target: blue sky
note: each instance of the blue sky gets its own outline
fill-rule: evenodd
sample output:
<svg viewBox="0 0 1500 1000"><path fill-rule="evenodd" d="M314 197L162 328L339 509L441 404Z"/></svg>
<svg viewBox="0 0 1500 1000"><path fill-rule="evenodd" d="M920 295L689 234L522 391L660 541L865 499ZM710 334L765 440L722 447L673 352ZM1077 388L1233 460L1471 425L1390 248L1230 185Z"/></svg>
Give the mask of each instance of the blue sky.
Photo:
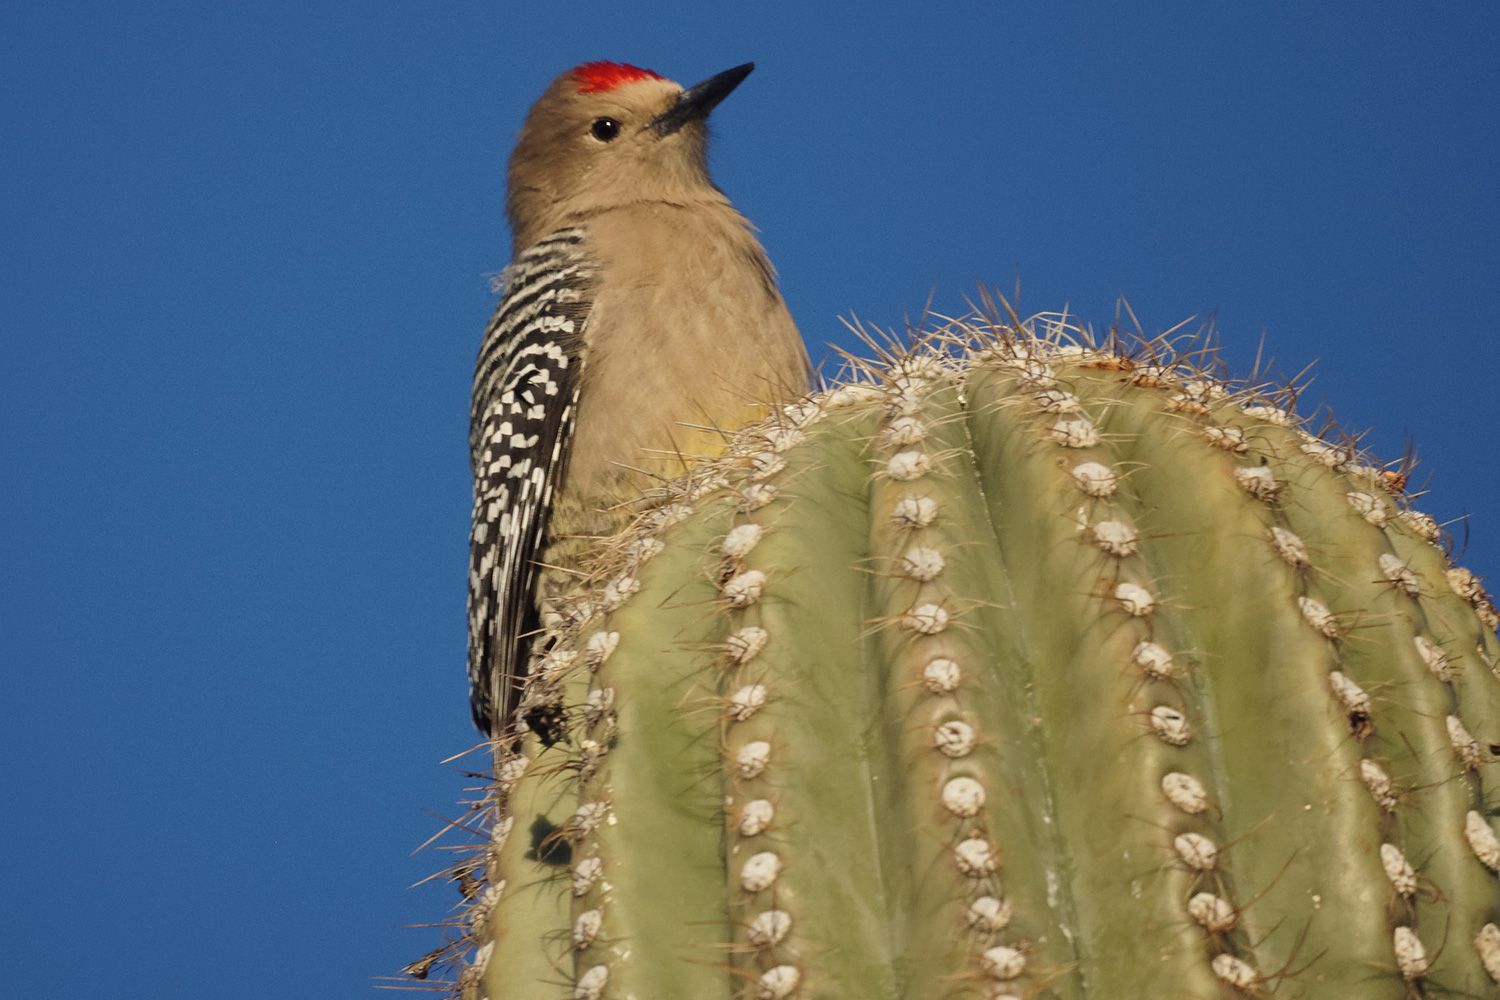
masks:
<svg viewBox="0 0 1500 1000"><path fill-rule="evenodd" d="M1472 514L1464 562L1500 582L1500 493L1494 409L1500 264L1500 10L1492 3L969 3L824 5L610 4L8 4L0 14L0 330L0 671L1 957L9 995L32 997L360 997L436 939L400 925L444 918L452 888L405 889L443 859L412 854L464 786L442 759L471 745L464 681L463 589L468 511L466 416L472 358L492 299L485 278L506 263L502 162L528 104L555 74L588 58L628 59L688 83L749 59L760 68L716 114L715 177L760 228L814 356L844 337L839 314L897 326L928 298L950 311L981 281L1019 288L1022 313L1064 307L1103 327L1124 293L1149 333L1194 316L1215 318L1232 370L1247 370L1262 337L1287 373L1321 358L1307 405L1327 404L1388 458L1416 442L1427 510L1445 520Z"/></svg>

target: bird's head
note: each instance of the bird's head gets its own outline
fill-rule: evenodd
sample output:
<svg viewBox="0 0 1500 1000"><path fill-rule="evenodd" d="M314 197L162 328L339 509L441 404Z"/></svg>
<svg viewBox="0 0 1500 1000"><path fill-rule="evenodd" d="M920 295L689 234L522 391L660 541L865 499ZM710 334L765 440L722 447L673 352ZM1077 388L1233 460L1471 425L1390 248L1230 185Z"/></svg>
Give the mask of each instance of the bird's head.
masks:
<svg viewBox="0 0 1500 1000"><path fill-rule="evenodd" d="M610 208L651 201L681 204L724 198L710 182L707 169L707 115L753 70L753 64L740 65L686 89L652 71L620 63L592 62L577 67L559 77L535 103L521 131L510 161L507 208L518 249L560 226Z"/></svg>

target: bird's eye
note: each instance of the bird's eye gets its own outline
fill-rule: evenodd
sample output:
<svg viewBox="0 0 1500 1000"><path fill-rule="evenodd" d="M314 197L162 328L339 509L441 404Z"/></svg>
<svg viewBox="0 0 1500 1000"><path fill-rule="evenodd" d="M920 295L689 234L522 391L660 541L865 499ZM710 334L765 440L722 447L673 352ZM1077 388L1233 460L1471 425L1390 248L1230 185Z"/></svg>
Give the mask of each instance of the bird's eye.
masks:
<svg viewBox="0 0 1500 1000"><path fill-rule="evenodd" d="M621 126L619 122L611 118L603 117L594 120L589 131L593 137L602 142L610 142L618 136Z"/></svg>

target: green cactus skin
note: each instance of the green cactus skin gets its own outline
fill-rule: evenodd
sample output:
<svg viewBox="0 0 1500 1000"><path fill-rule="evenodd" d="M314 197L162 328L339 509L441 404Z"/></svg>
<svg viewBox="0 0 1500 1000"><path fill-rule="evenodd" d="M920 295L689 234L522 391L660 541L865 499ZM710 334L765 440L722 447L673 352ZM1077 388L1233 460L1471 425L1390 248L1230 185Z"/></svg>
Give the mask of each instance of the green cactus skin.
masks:
<svg viewBox="0 0 1500 1000"><path fill-rule="evenodd" d="M485 801L484 888L472 897L461 947L475 949L456 983L463 997L675 1000L679 998L946 998L1495 997L1500 979L1500 861L1492 764L1500 750L1500 656L1494 607L1474 576L1448 564L1432 519L1407 507L1397 480L1352 449L1313 436L1268 397L1218 382L1187 360L1101 352L1058 320L1020 325L956 323L732 439L727 455L668 488L631 532L606 544L527 697L564 706L568 736L549 748L531 734L496 747L496 781Z"/></svg>

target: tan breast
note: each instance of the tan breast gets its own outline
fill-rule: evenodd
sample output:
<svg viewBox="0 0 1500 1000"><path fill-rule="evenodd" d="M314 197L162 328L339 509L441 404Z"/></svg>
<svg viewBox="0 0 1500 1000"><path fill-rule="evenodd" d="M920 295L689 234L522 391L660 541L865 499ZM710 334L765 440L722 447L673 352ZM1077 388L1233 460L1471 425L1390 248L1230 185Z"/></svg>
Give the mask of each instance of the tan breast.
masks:
<svg viewBox="0 0 1500 1000"><path fill-rule="evenodd" d="M654 203L605 212L587 223L589 250L601 266L598 290L587 325L587 358L566 489L576 497L626 499L650 488L652 476L678 476L691 458L721 453L725 438L712 427L731 431L766 414L772 405L794 400L806 393L809 366L806 350L778 291L763 252L741 217L727 203L691 209Z"/></svg>

